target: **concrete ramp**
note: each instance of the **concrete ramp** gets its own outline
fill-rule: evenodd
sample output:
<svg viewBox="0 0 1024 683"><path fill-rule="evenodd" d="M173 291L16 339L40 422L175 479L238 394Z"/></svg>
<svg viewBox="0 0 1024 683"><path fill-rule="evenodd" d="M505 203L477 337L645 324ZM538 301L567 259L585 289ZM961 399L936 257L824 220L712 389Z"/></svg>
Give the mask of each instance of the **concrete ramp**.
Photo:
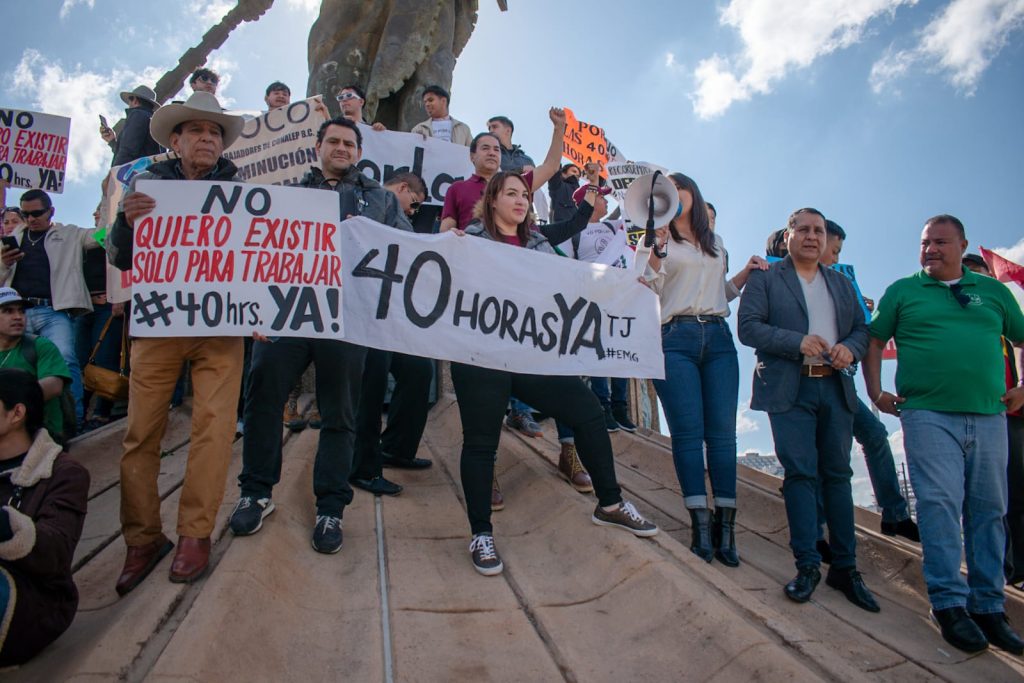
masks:
<svg viewBox="0 0 1024 683"><path fill-rule="evenodd" d="M882 604L881 614L864 613L823 583L808 605L788 602L780 588L794 573L778 479L742 470L738 542L743 562L736 570L702 562L688 550L689 525L664 437L614 434L619 476L626 496L661 525L663 533L649 540L590 523L595 497L575 492L556 473L558 446L552 435L530 440L505 430L497 465L508 507L492 518L506 572L495 578L476 574L468 557L469 532L457 473L461 435L457 406L449 395L433 410L420 455L436 461L429 471L385 471L407 489L396 498L375 498L359 490L344 519L345 546L338 555L319 555L309 545L314 519L312 470L317 431L287 435L282 481L274 493L276 509L256 536L235 538L223 528L236 499L241 442L236 443L225 502L218 518L212 571L196 585L182 586L167 582L168 559L134 592L119 600L112 588L125 553L117 522L119 429L115 425L81 439L72 452L91 469L94 480L86 531L76 557L76 580L82 594L80 613L67 633L27 666L0 674L4 681L118 680L141 681L587 681L886 680L1010 681L1024 678L1022 660L994 651L969 658L947 646L928 623L918 547L877 535L878 516L858 512L859 567ZM161 482L166 530L172 530L187 447L188 414L179 408L168 432ZM1010 617L1024 626L1021 602L1011 595Z"/></svg>

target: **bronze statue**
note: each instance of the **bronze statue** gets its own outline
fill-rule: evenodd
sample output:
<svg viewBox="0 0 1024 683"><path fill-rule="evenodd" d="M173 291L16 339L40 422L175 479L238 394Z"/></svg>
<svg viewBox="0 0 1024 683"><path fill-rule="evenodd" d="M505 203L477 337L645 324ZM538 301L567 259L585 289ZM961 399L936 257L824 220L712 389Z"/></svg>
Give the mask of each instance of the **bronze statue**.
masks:
<svg viewBox="0 0 1024 683"><path fill-rule="evenodd" d="M342 88L351 84L359 85L367 92L363 118L368 121L379 121L390 129L407 131L427 117L421 101L423 88L434 83L450 89L456 60L468 41L477 20L478 0L397 0L393 2L369 2L365 0L323 0L319 16L310 31L308 50L309 78L307 95L322 94L333 115L340 114L335 97Z"/></svg>

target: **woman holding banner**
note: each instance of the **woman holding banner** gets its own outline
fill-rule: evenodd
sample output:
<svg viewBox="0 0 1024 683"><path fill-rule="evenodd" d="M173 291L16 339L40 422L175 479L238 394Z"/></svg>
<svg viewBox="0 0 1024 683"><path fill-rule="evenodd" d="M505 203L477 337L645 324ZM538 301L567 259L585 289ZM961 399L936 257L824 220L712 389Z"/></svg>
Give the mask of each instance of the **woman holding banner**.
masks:
<svg viewBox="0 0 1024 683"><path fill-rule="evenodd" d="M737 567L740 561L735 546L736 484L736 407L738 399L738 359L732 335L725 319L729 315L728 302L737 297L753 269L767 269L768 263L755 255L731 281L726 279L728 257L721 237L710 228L707 206L695 181L679 172L669 175L679 194L679 210L669 224L657 230L657 248L652 251L644 279L660 297L665 378L653 382L663 405L671 435L674 462L692 527L691 551L709 563L715 556L726 566ZM714 518L709 511L704 475L704 445L715 504Z"/></svg>
<svg viewBox="0 0 1024 683"><path fill-rule="evenodd" d="M591 518L595 524L620 528L642 537L655 535L659 528L639 514L633 504L622 500L614 469L613 454L600 403L584 382L576 376L540 376L452 363L452 377L461 416L464 440L461 455L461 477L473 539L469 547L475 568L483 575L500 574L504 567L495 547L491 519L490 494L495 458L508 396L513 395L574 429L579 454L591 477L599 501ZM528 183L517 173L499 172L491 178L477 207L479 221L469 225L465 233L549 254L556 253L548 239L533 228L530 209L531 193ZM597 185L590 185L577 217L565 222L585 226L598 194ZM547 234L555 234L568 229L568 225L556 224L544 227Z"/></svg>

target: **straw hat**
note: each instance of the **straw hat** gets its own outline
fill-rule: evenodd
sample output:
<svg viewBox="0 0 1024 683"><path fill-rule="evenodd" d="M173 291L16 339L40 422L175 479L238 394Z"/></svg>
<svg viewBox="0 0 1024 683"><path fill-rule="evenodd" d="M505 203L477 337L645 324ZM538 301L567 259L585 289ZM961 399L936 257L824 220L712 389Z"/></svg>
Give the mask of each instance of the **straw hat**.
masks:
<svg viewBox="0 0 1024 683"><path fill-rule="evenodd" d="M200 120L212 121L220 125L223 131L223 147L228 148L239 136L245 123L242 117L224 113L217 98L210 93L199 91L190 96L183 104L174 103L161 107L154 113L150 123L150 134L155 141L166 148L171 148L169 136L176 126L187 121Z"/></svg>

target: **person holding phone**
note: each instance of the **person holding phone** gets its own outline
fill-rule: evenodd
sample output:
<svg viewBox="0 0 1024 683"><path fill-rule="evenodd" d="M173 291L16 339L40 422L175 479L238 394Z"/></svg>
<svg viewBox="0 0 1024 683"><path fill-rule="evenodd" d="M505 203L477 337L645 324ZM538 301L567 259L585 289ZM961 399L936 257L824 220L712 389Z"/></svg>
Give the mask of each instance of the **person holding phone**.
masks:
<svg viewBox="0 0 1024 683"><path fill-rule="evenodd" d="M162 147L150 136L150 121L154 112L160 105L156 100L156 92L144 85L139 85L134 90L121 92L120 97L126 105L124 125L119 136L109 127L104 116L100 115L100 134L114 152L111 167L120 166L142 157L155 155L162 152Z"/></svg>

